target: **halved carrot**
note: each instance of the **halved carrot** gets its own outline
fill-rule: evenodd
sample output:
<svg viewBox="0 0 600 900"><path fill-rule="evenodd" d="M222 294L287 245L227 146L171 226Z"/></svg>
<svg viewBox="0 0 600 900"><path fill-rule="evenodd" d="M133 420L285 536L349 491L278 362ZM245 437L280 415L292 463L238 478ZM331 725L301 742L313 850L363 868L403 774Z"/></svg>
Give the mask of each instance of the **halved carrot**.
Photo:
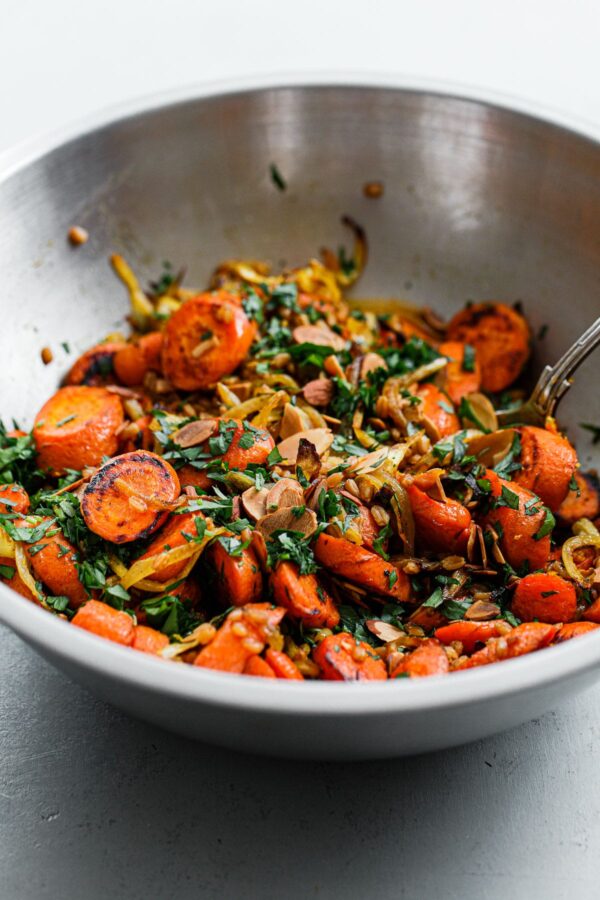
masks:
<svg viewBox="0 0 600 900"><path fill-rule="evenodd" d="M556 635L557 629L555 625L536 622L528 622L515 627L505 636L490 639L484 648L476 652L468 659L456 666L455 671L477 667L520 656L548 646Z"/></svg>
<svg viewBox="0 0 600 900"><path fill-rule="evenodd" d="M88 599L89 595L80 580L76 564L78 558L77 551L55 524L51 524L40 539L34 543L24 543L23 546L35 579L42 582L54 596L68 596L70 608L77 608ZM47 517L35 517L13 520L17 527L31 528L52 521Z"/></svg>
<svg viewBox="0 0 600 900"><path fill-rule="evenodd" d="M65 385L79 385L96 386L104 384L113 379L113 368L115 356L120 350L127 346L124 342L107 342L90 348L77 359L69 371L64 381Z"/></svg>
<svg viewBox="0 0 600 900"><path fill-rule="evenodd" d="M30 501L29 496L25 489L16 483L0 484L0 514L24 514L28 512L30 505Z"/></svg>
<svg viewBox="0 0 600 900"><path fill-rule="evenodd" d="M236 555L231 555L218 539L209 545L205 552L205 561L214 576L214 588L220 601L225 605L245 606L245 604L258 602L261 598L263 591L263 579L259 564L252 547L236 548Z"/></svg>
<svg viewBox="0 0 600 900"><path fill-rule="evenodd" d="M577 465L576 451L565 438L553 431L532 426L524 426L516 429L520 436L521 444L520 469L513 474L513 481L530 490L540 498L553 512L557 511L569 491L569 485Z"/></svg>
<svg viewBox="0 0 600 900"><path fill-rule="evenodd" d="M37 451L38 463L41 469L49 471L53 474L62 474L68 469L82 470L85 466L98 466L104 457L114 455L118 446L117 431L124 421L123 409L119 397L100 387L70 386L62 388L46 402L37 415L32 432Z"/></svg>
<svg viewBox="0 0 600 900"><path fill-rule="evenodd" d="M599 623L595 623L586 621L578 621L564 624L559 630L555 640L558 643L580 636L590 633L600 627Z"/></svg>
<svg viewBox="0 0 600 900"><path fill-rule="evenodd" d="M126 613L115 609L104 603L94 600L90 600L77 611L72 620L72 624L106 639L129 647L133 644L135 631L133 619Z"/></svg>
<svg viewBox="0 0 600 900"><path fill-rule="evenodd" d="M159 331L155 331L138 338L122 347L115 353L113 365L116 376L122 384L130 386L142 384L148 371L160 372L162 369L161 352L162 354L163 334Z"/></svg>
<svg viewBox="0 0 600 900"><path fill-rule="evenodd" d="M191 391L207 388L235 370L244 360L256 333L256 323L249 320L237 296L222 290L211 293L203 293L187 301L170 317L165 328L162 355L162 363L165 376L180 390Z"/></svg>
<svg viewBox="0 0 600 900"><path fill-rule="evenodd" d="M5 557L0 557L0 580L9 587L27 599L38 602L32 593L19 576L14 559Z"/></svg>
<svg viewBox="0 0 600 900"><path fill-rule="evenodd" d="M243 670L243 674L252 676L273 678L277 677L271 666L261 657L256 655L249 658Z"/></svg>
<svg viewBox="0 0 600 900"><path fill-rule="evenodd" d="M274 671L277 678L292 680L304 680L303 676L289 656L284 652L268 648L265 654L266 661Z"/></svg>
<svg viewBox="0 0 600 900"><path fill-rule="evenodd" d="M484 391L498 392L507 388L518 378L530 354L530 329L523 316L505 304L489 302L472 304L454 316L448 325L447 338L450 342L458 341L474 346L481 369L481 386Z"/></svg>
<svg viewBox="0 0 600 900"><path fill-rule="evenodd" d="M421 402L418 408L418 413L427 419L436 428L435 440L455 433L460 430L460 421L454 410L452 403L448 396L432 383L423 383L414 392Z"/></svg>
<svg viewBox="0 0 600 900"><path fill-rule="evenodd" d="M499 535L499 546L506 560L517 570L527 564L530 571L543 568L549 559L551 547L550 532L541 537L536 537L546 525L547 513L539 499L532 493L514 482L509 482L502 479L492 470L486 470L485 477L491 484L491 496L495 499L501 498L503 487L507 493L508 502L518 504L518 508L514 509L507 505L495 507L493 502L489 511L482 519L483 526L489 524Z"/></svg>
<svg viewBox="0 0 600 900"><path fill-rule="evenodd" d="M420 643L416 649L405 655L394 664L390 670L389 678L397 678L401 676L418 677L424 677L447 674L449 670L448 657L441 644L436 639L426 639Z"/></svg>
<svg viewBox="0 0 600 900"><path fill-rule="evenodd" d="M285 609L266 603L250 604L229 614L211 642L198 653L193 665L224 671L242 673L250 658L261 653L269 637L278 632L278 626L285 613Z"/></svg>
<svg viewBox="0 0 600 900"><path fill-rule="evenodd" d="M315 557L323 566L337 575L380 595L391 597L402 603L410 599L410 582L408 576L392 563L361 546L352 543L342 538L337 538L323 532L318 538L314 547Z"/></svg>
<svg viewBox="0 0 600 900"><path fill-rule="evenodd" d="M552 624L569 622L573 620L577 612L577 594L573 584L557 575L550 573L537 573L528 575L519 581L514 591L511 608L514 615L523 621L531 621L536 620Z"/></svg>
<svg viewBox="0 0 600 900"><path fill-rule="evenodd" d="M275 601L278 605L286 608L292 618L303 623L307 627L335 627L339 621L339 613L333 601L324 588L320 586L314 574L300 575L295 563L283 561L279 563L270 576L270 583Z"/></svg>
<svg viewBox="0 0 600 900"><path fill-rule="evenodd" d="M418 543L422 549L440 553L465 555L472 521L470 511L456 500L448 499L444 502L432 498L414 483L409 483L406 487L413 515Z"/></svg>
<svg viewBox="0 0 600 900"><path fill-rule="evenodd" d="M584 473L580 471L575 471L574 478L576 485L575 489L571 488L559 508L557 515L563 525L571 525L581 518L596 519L600 514L600 484L596 476L592 473Z"/></svg>
<svg viewBox="0 0 600 900"><path fill-rule="evenodd" d="M176 472L168 462L155 454L147 451L136 451L115 457L99 469L87 485L83 493L81 506L83 517L89 529L110 542L120 544L148 537L162 525L180 493L180 487Z"/></svg>
<svg viewBox="0 0 600 900"><path fill-rule="evenodd" d="M169 638L156 629L143 625L137 625L134 629L134 633L132 645L133 649L152 654L157 654L169 644Z"/></svg>
<svg viewBox="0 0 600 900"><path fill-rule="evenodd" d="M202 514L198 512L179 513L172 514L143 554L137 559L146 559L187 543L191 540L197 539L196 519L203 520ZM155 570L151 579L166 585L177 580L188 563L188 559L179 562L169 563Z"/></svg>
<svg viewBox="0 0 600 900"><path fill-rule="evenodd" d="M478 392L481 385L481 369L476 352L472 353L474 357L468 371L465 367L465 352L466 344L459 341L446 341L440 345L439 350L440 354L447 357L449 361L447 367L440 375L440 385L448 395L454 404L458 405L463 397L471 393Z"/></svg>
<svg viewBox="0 0 600 900"><path fill-rule="evenodd" d="M319 644L313 652L313 659L321 667L323 680L354 681L377 680L387 680L386 668L384 663L367 643L358 641L350 633L342 632L325 637Z"/></svg>
<svg viewBox="0 0 600 900"><path fill-rule="evenodd" d="M495 620L484 622L462 621L453 622L436 629L434 634L436 639L447 645L457 641L462 642L464 653L471 654L479 643L485 644L492 637L500 636L506 624L504 620Z"/></svg>

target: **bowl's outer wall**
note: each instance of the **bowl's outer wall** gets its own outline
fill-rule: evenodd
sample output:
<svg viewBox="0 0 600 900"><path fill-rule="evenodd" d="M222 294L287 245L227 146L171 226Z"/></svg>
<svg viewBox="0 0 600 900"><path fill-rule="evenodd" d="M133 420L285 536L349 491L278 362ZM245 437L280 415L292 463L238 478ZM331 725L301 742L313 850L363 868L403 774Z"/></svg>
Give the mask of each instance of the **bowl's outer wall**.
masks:
<svg viewBox="0 0 600 900"><path fill-rule="evenodd" d="M164 259L189 268L185 284L203 286L216 261L232 257L268 259L275 265L301 263L325 245L335 248L350 239L340 224L340 215L347 212L366 227L371 251L367 271L355 291L356 296L398 297L429 305L449 315L468 300L493 299L522 303L535 332L549 326L536 351L536 365L557 357L600 311L600 146L554 125L487 104L426 93L373 88L306 87L258 90L188 101L127 118L75 139L23 168L0 185L0 245L3 366L0 375L2 415L28 425L77 353L115 328L127 307L127 296L107 262L110 253L121 252L145 281L157 275ZM600 422L597 359L590 359L561 408L561 420L578 443L584 466L594 462L589 435L577 428L579 422ZM394 724L394 740L383 756L442 745L437 726L410 722L412 737L403 741L401 723ZM498 709L498 727L507 727L538 711L534 695ZM493 730L493 719L475 728L477 718L465 711L463 730L457 717L446 743L456 743ZM209 736L232 743L223 714L206 710ZM139 713L167 724L168 713L139 692ZM90 242L76 249L67 243L67 229L75 223L89 229ZM376 201L363 197L362 184L373 179L385 183L385 195ZM288 186L278 191L268 170L275 162ZM266 749L249 728L242 743L249 748ZM44 345L54 350L55 362L45 368L39 356ZM349 741L341 735L330 755L344 755ZM283 721L270 721L270 732L284 733ZM133 695L120 701L132 711L137 701ZM180 728L198 734L198 724ZM170 721L181 722L182 708Z"/></svg>

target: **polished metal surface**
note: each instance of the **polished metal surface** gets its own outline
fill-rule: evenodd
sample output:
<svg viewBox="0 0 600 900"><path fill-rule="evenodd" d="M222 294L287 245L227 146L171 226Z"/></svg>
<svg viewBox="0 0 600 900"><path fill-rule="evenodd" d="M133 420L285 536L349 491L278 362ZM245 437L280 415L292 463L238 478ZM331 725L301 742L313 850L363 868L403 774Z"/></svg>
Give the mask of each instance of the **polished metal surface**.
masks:
<svg viewBox="0 0 600 900"><path fill-rule="evenodd" d="M203 286L215 262L228 257L268 258L273 264L302 262L324 245L336 246L346 239L339 216L349 213L366 228L370 244L370 265L355 291L360 296L399 297L432 305L444 315L470 300L493 299L521 303L535 332L547 331L536 347L535 366L554 361L598 315L600 279L600 146L556 125L485 103L418 91L371 87L309 86L244 91L185 100L107 123L17 168L0 183L0 245L3 366L0 377L3 416L28 424L77 353L120 323L128 302L108 263L109 253L121 252L145 280L157 275L163 259L188 267L187 284ZM352 741L350 698L324 685L304 685L283 695L276 686L248 685L249 680L171 671L155 660L132 660L128 652L77 634L39 611L3 590L3 617L53 662L125 707L162 724L236 746L300 755L293 727L311 731L313 756L382 756L457 743L521 721L557 701L559 695L593 680L600 656L594 636L582 640L583 653L567 646L506 665L503 675L455 676L442 686L410 685L411 693L371 688L373 739L363 735ZM585 466L595 462L590 436L577 423L600 421L597 360L589 359L559 410ZM90 231L90 242L75 249L68 244L67 229L76 223ZM363 197L364 182L382 180L385 193L378 201ZM558 686L557 669L549 660L562 660L571 681ZM268 172L274 162L288 185L278 191ZM524 673L527 689L509 688L509 672ZM56 360L45 368L39 356L43 346L52 348ZM470 688L477 682L477 704L468 709ZM339 717L337 730L325 718L325 711ZM447 702L457 706L444 712L430 710ZM497 705L489 710L483 685ZM263 708L263 718L254 716L254 702ZM371 703L358 691L364 713Z"/></svg>

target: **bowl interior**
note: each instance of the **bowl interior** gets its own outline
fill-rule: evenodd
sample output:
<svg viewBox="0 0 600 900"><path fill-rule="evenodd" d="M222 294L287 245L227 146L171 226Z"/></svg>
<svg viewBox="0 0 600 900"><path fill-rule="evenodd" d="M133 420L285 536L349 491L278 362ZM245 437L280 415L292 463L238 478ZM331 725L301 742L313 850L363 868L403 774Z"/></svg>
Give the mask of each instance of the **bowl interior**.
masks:
<svg viewBox="0 0 600 900"><path fill-rule="evenodd" d="M398 297L431 305L447 315L472 298L521 302L535 332L547 332L537 345L535 365L555 358L597 315L600 262L600 147L590 140L540 120L482 103L415 91L350 87L290 87L242 92L178 103L119 120L67 143L20 169L0 184L0 253L5 362L2 368L2 416L28 424L77 353L112 329L127 309L127 297L108 264L109 253L122 252L145 281L158 275L163 259L188 268L186 283L202 287L216 262L229 257L264 258L276 265L302 262L326 244L335 248L347 239L339 215L349 213L366 227L370 245L369 265L355 292L359 296ZM594 382L598 359L589 360L559 413L587 466L595 461L590 436L577 423L600 421L600 397ZM65 237L72 224L84 225L92 239L74 250ZM380 179L386 187L382 199L364 198L363 183ZM276 164L288 187L279 191L270 175L270 164ZM39 356L43 346L53 349L55 362L45 368Z"/></svg>

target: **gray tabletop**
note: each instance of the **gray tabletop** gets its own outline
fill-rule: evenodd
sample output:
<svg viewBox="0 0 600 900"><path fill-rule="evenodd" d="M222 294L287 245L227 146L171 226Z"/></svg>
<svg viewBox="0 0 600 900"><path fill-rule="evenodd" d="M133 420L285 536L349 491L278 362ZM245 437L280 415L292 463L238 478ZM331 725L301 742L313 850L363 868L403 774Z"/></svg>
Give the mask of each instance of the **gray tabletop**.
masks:
<svg viewBox="0 0 600 900"><path fill-rule="evenodd" d="M600 781L598 770L600 686L572 701L570 705L510 733L456 750L396 761L356 764L284 762L241 755L184 740L129 718L94 698L48 666L6 629L0 629L0 898L9 900L155 898L428 898L597 898L599 894Z"/></svg>

